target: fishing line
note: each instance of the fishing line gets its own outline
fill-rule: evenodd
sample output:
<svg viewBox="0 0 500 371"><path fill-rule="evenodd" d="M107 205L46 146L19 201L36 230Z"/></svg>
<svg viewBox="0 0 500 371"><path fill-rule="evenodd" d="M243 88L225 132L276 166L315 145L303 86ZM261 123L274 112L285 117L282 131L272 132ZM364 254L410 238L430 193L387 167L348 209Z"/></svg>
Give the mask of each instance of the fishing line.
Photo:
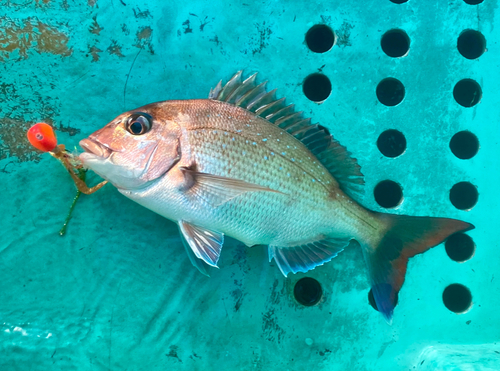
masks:
<svg viewBox="0 0 500 371"><path fill-rule="evenodd" d="M126 94L126 90L129 78L135 63L140 53L143 49L143 45L141 45L141 47L139 51L135 57L131 66L128 74L127 75L126 81L124 87L124 103L123 110L125 110L125 104Z"/></svg>

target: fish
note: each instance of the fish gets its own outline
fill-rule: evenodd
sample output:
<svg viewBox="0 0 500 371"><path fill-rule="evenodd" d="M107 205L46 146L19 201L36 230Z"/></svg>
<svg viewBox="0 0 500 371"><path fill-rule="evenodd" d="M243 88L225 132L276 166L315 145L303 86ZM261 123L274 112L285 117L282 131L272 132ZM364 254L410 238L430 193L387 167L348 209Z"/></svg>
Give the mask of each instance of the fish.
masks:
<svg viewBox="0 0 500 371"><path fill-rule="evenodd" d="M270 262L274 260L283 275L309 271L332 260L352 242L361 246L373 295L378 311L391 324L398 293L404 283L408 259L439 244L452 234L473 229L473 224L454 219L387 214L370 210L362 206L364 181L358 161L322 125L314 124L284 98L276 98L276 90L266 90L267 81L257 84L257 72L244 80L240 70L223 86L221 81L210 91L208 99L169 100L149 104L121 114L79 143L84 151L79 157L83 164L116 187L121 194L177 224L183 244L191 262L200 272L207 275L206 265L217 267L225 235L234 238L248 246L267 245Z"/></svg>

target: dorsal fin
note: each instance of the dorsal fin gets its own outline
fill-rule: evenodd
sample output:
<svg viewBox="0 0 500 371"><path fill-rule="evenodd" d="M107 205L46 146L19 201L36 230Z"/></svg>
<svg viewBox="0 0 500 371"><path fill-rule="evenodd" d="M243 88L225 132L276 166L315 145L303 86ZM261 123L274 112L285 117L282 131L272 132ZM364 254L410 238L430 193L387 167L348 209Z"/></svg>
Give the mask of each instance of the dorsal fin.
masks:
<svg viewBox="0 0 500 371"><path fill-rule="evenodd" d="M327 129L317 124L311 126L311 119L305 119L301 112L295 112L293 104L286 106L284 98L276 99L276 89L268 92L265 88L267 81L257 85L256 80L257 72L242 82L242 71L239 71L222 87L222 79L215 88L210 90L209 99L218 100L236 105L252 112L285 130L303 143L321 162L335 178L338 182L341 189L351 197L358 198L363 192L364 178L356 159L352 158L350 152L331 136Z"/></svg>

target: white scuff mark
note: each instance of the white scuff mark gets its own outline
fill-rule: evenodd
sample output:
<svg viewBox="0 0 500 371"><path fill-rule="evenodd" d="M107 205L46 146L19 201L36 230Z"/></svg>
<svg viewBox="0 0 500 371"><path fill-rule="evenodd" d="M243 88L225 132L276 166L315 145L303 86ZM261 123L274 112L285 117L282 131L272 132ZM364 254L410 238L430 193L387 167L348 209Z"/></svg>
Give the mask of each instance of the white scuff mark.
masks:
<svg viewBox="0 0 500 371"><path fill-rule="evenodd" d="M15 332L19 332L24 336L28 336L28 334L25 330L20 327L15 327L13 331Z"/></svg>
<svg viewBox="0 0 500 371"><path fill-rule="evenodd" d="M137 142L138 140L137 148L140 149L144 149L148 147L152 144L156 143L158 141L145 140L139 136L137 136L134 138ZM163 136L159 136L159 141L167 139Z"/></svg>

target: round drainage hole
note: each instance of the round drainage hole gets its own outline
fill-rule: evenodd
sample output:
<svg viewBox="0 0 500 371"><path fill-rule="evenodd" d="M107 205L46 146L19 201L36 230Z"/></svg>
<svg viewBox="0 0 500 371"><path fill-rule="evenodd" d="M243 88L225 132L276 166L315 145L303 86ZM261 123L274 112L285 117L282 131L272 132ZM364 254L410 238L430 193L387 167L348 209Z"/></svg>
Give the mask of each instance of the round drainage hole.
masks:
<svg viewBox="0 0 500 371"><path fill-rule="evenodd" d="M316 53L324 53L330 50L333 46L335 42L335 35L331 28L325 25L320 24L312 27L308 30L306 34L305 39L307 45L310 50Z"/></svg>
<svg viewBox="0 0 500 371"><path fill-rule="evenodd" d="M368 295L368 299L369 303L375 310L379 311L375 300L374 297L372 289L370 289ZM398 293L396 293L394 307L398 304Z"/></svg>
<svg viewBox="0 0 500 371"><path fill-rule="evenodd" d="M482 91L480 85L475 81L471 79L463 79L456 84L453 91L453 95L457 103L465 107L471 107L477 104L481 100L482 96Z"/></svg>
<svg viewBox="0 0 500 371"><path fill-rule="evenodd" d="M380 151L383 155L387 157L394 158L399 156L405 152L406 148L406 140L404 135L400 131L393 129L389 129L380 134L379 138L377 140L377 146Z"/></svg>
<svg viewBox="0 0 500 371"><path fill-rule="evenodd" d="M301 304L305 306L312 306L316 304L321 300L323 293L322 288L319 282L314 279L309 277L305 277L297 281L294 288L294 296L297 301Z"/></svg>
<svg viewBox="0 0 500 371"><path fill-rule="evenodd" d="M452 187L450 191L450 200L453 205L458 209L463 210L469 210L473 208L476 204L478 200L478 192L475 186L468 182L459 182Z"/></svg>
<svg viewBox="0 0 500 371"><path fill-rule="evenodd" d="M405 89L402 83L398 80L394 78L386 78L379 83L376 89L376 94L379 101L383 104L387 106L395 106L399 104L403 99L405 95Z"/></svg>
<svg viewBox="0 0 500 371"><path fill-rule="evenodd" d="M393 3L398 4L402 4L407 2L409 0L389 0Z"/></svg>
<svg viewBox="0 0 500 371"><path fill-rule="evenodd" d="M320 103L327 99L331 93L332 87L331 83L327 76L322 74L316 73L307 76L303 83L303 91L307 98L314 102Z"/></svg>
<svg viewBox="0 0 500 371"><path fill-rule="evenodd" d="M464 262L472 258L474 254L475 250L475 244L470 236L466 234L462 233L455 233L446 240L445 245L446 252L449 257L453 260L457 262Z"/></svg>
<svg viewBox="0 0 500 371"><path fill-rule="evenodd" d="M384 180L377 184L374 190L374 196L376 201L381 207L388 208L393 208L397 206L401 203L403 198L403 194L401 186L397 183L393 181L389 180Z"/></svg>
<svg viewBox="0 0 500 371"><path fill-rule="evenodd" d="M388 56L396 58L397 57L403 57L408 53L410 45L410 40L407 34L402 30L398 29L394 29L386 32L382 37L381 42L381 48Z"/></svg>
<svg viewBox="0 0 500 371"><path fill-rule="evenodd" d="M457 45L458 50L462 56L468 59L474 59L478 58L485 52L486 48L486 41L484 37L480 32L473 30L467 30L462 32L458 38Z"/></svg>
<svg viewBox="0 0 500 371"><path fill-rule="evenodd" d="M444 289L442 297L444 305L451 311L459 314L467 311L471 307L472 303L472 297L471 293L469 289L463 285L454 283Z"/></svg>
<svg viewBox="0 0 500 371"><path fill-rule="evenodd" d="M485 0L464 0L465 3L471 5L477 5L483 2Z"/></svg>
<svg viewBox="0 0 500 371"><path fill-rule="evenodd" d="M476 155L479 149L479 142L477 138L474 134L469 131L462 131L455 134L450 141L449 145L452 152L457 158L462 159L470 159Z"/></svg>

